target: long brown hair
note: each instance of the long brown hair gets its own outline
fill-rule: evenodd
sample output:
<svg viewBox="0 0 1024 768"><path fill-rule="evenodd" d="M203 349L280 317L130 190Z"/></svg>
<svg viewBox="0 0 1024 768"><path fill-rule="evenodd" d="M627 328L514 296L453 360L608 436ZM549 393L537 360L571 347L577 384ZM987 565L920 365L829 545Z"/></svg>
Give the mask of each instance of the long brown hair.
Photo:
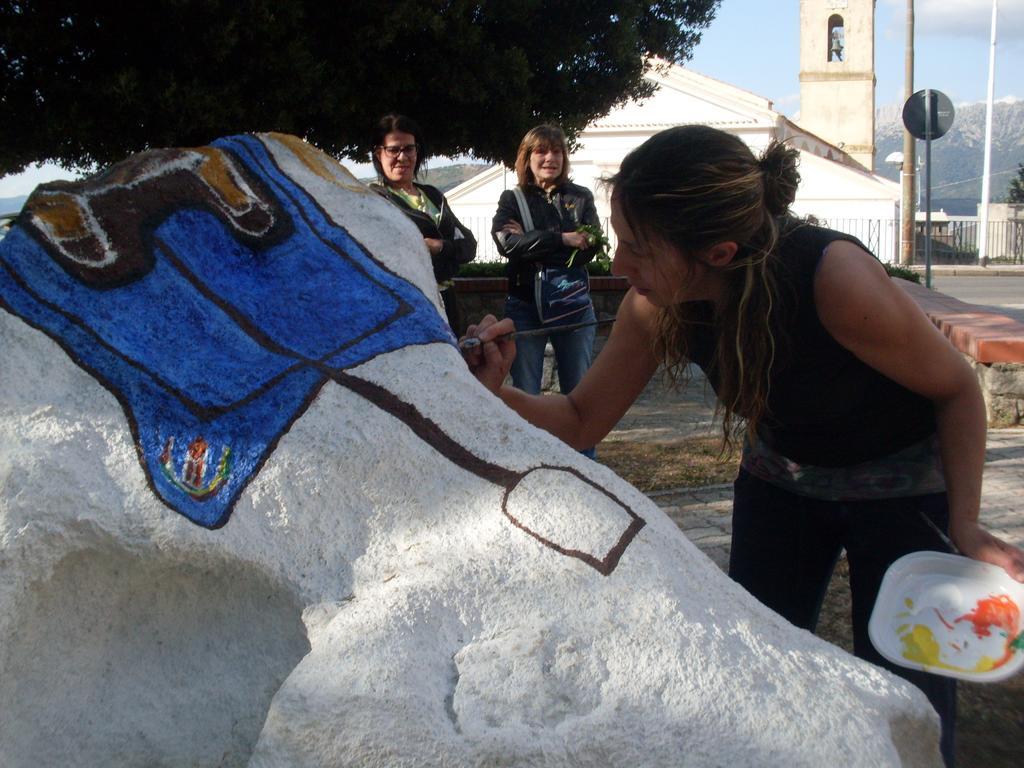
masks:
<svg viewBox="0 0 1024 768"><path fill-rule="evenodd" d="M627 155L610 183L626 222L637 237L652 244L669 245L691 263L709 247L729 240L740 246L731 263L722 269L726 285L724 298L716 304L714 319L718 340L708 374L715 379L725 447L732 445L746 427L753 435L767 412L771 370L779 340L773 311L776 303L774 264L778 237L777 218L788 212L799 182L797 151L773 141L758 160L739 137L706 126L688 125L661 131ZM694 303L682 303L660 310L655 348L673 382L685 380L689 345L699 313Z"/></svg>
<svg viewBox="0 0 1024 768"><path fill-rule="evenodd" d="M530 185L536 185L536 180L530 167L530 157L535 149L561 149L563 156L563 163L561 173L555 182L557 186L568 180L569 174L569 155L566 137L561 129L556 126L544 124L534 127L525 134L519 146L515 163L515 169L519 185L523 187Z"/></svg>

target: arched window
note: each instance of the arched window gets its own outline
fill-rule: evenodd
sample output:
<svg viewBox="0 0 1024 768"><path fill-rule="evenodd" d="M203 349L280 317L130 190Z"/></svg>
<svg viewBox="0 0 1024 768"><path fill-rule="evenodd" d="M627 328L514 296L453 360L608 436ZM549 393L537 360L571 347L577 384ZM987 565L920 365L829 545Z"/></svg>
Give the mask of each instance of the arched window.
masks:
<svg viewBox="0 0 1024 768"><path fill-rule="evenodd" d="M839 14L834 14L828 18L828 51L827 62L842 62L845 58L845 34L843 18Z"/></svg>

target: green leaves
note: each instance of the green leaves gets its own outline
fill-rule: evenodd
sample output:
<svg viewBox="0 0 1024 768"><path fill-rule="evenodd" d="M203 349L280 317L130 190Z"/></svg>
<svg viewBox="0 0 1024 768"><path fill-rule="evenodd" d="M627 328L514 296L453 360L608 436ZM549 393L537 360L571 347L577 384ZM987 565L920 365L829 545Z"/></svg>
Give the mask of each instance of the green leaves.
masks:
<svg viewBox="0 0 1024 768"><path fill-rule="evenodd" d="M1018 168L1017 175L1011 181L1008 189L1007 202L1020 204L1024 202L1024 163L1018 163Z"/></svg>
<svg viewBox="0 0 1024 768"><path fill-rule="evenodd" d="M595 260L600 261L609 261L609 256L610 242L599 226L583 224L576 229L576 232L587 234L589 247L600 246L600 250L595 256ZM572 267L574 259L580 249L574 249L568 258L566 266Z"/></svg>
<svg viewBox="0 0 1024 768"><path fill-rule="evenodd" d="M373 123L386 111L400 111L418 120L433 154L457 155L472 151L481 159L512 161L523 133L539 122L555 122L571 137L619 103L647 93L644 56L684 61L721 0L598 0L582 4L577 0L392 0L376 3L249 0L153 0L142 7L58 0L0 3L0 102L6 127L0 135L0 173L16 172L32 162L50 160L67 165L106 164L148 147L201 145L230 133L277 130L298 134L334 155L366 161Z"/></svg>

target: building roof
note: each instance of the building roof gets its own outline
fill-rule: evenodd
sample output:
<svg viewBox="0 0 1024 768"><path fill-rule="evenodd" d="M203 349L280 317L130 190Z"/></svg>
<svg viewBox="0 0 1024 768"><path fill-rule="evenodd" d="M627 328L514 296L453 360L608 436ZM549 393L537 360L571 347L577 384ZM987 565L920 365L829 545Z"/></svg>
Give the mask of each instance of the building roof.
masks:
<svg viewBox="0 0 1024 768"><path fill-rule="evenodd" d="M587 126L578 138L579 148L572 156L574 166L592 165L606 171L615 169L627 151L660 130L683 124L703 124L740 135L758 152L772 139L786 142L799 149L806 165L814 164L813 176L836 174L852 199L882 199L899 201L899 186L866 170L843 150L807 130L774 109L771 100L684 67L654 59L645 77L657 87L649 98L620 105ZM452 201L466 198L506 174L507 170L500 164L486 169L449 191L446 196ZM806 158L819 157L826 166ZM834 184L828 195L836 198ZM825 191L829 184L819 184Z"/></svg>

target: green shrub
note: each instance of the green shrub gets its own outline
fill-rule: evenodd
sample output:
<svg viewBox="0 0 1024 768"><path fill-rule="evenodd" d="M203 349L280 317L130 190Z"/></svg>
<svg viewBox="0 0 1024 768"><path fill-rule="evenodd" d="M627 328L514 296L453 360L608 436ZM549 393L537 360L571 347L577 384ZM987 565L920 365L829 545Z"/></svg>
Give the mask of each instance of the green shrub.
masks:
<svg viewBox="0 0 1024 768"><path fill-rule="evenodd" d="M461 278L499 278L505 276L506 261L499 262L472 262L461 266L457 276ZM602 259L598 258L586 265L587 273L597 276L605 276L610 274L611 259Z"/></svg>
<svg viewBox="0 0 1024 768"><path fill-rule="evenodd" d="M471 262L467 264L461 265L457 276L468 278L472 277L481 278L488 278L505 277L505 272L506 262Z"/></svg>
<svg viewBox="0 0 1024 768"><path fill-rule="evenodd" d="M908 268L901 265L886 263L882 263L890 277L902 279L920 284L921 280L920 274Z"/></svg>

